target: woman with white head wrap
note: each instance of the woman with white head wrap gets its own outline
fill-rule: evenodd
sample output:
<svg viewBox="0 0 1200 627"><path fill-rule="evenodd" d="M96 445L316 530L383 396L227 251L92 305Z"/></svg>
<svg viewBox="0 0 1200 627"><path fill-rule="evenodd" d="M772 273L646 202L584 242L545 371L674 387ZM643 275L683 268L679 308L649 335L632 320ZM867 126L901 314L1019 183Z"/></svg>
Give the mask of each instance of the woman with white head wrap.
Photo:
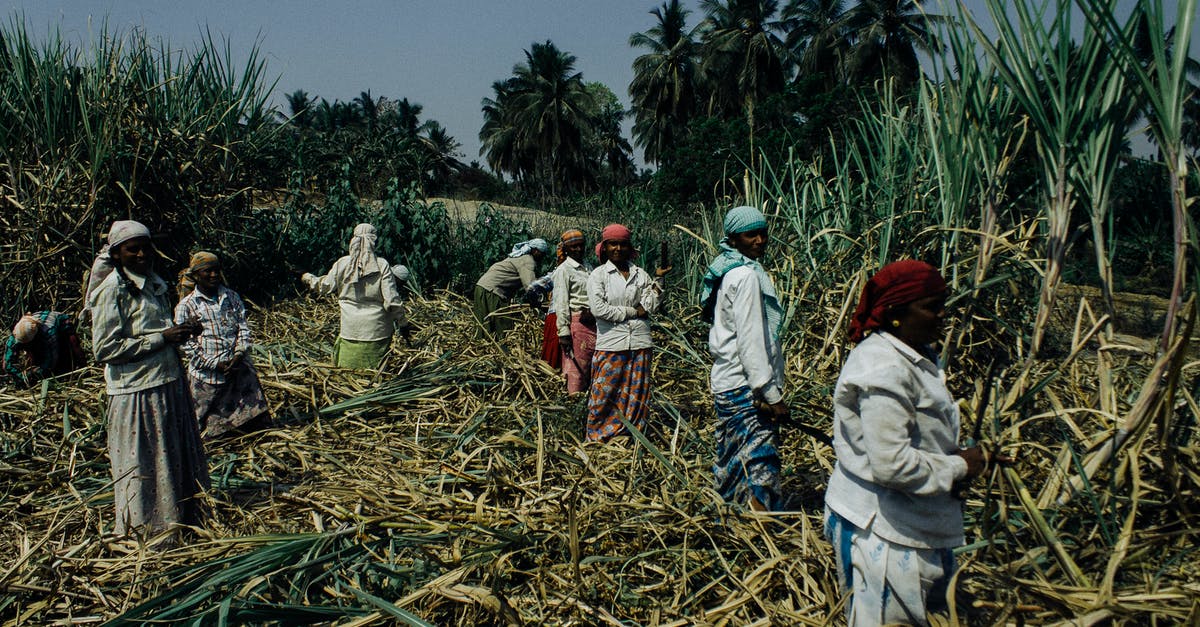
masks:
<svg viewBox="0 0 1200 627"><path fill-rule="evenodd" d="M323 277L305 273L300 277L306 286L320 293L337 295L341 314L339 336L335 342L334 359L337 366L360 369L377 369L390 350L392 336L397 330L408 339L411 331L390 264L375 252L377 237L375 227L366 223L357 225L350 240L348 254L338 259Z"/></svg>
<svg viewBox="0 0 1200 627"><path fill-rule="evenodd" d="M40 311L23 315L13 328L11 336L6 340L3 355L3 369L15 383L26 385L31 385L47 377L70 372L84 365L86 361L70 316L56 311Z"/></svg>
<svg viewBox="0 0 1200 627"><path fill-rule="evenodd" d="M198 323L190 320L174 325L167 283L152 271L155 253L147 227L135 221L115 221L108 237L114 270L92 294L93 350L97 361L104 364L107 396L108 447L114 483L117 535L140 530L151 534L172 529L178 524L197 524L202 514L197 495L209 487L206 461L176 347L200 331Z"/></svg>
<svg viewBox="0 0 1200 627"><path fill-rule="evenodd" d="M512 327L514 321L511 317L496 314L516 293L523 293L538 276L537 269L538 264L551 250L549 245L544 239L537 238L516 243L507 257L491 265L478 281L474 289L473 300L473 311L483 331L498 335Z"/></svg>

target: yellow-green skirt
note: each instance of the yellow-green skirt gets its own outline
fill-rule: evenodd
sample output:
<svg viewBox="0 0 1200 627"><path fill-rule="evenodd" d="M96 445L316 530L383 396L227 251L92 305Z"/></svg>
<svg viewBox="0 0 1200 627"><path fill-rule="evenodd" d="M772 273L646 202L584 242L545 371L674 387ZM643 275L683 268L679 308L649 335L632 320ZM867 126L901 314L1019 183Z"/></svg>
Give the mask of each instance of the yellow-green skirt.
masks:
<svg viewBox="0 0 1200 627"><path fill-rule="evenodd" d="M355 369L378 369L382 361L390 351L391 338L374 341L363 341L351 340L339 337L335 342L334 351L334 359L336 366Z"/></svg>

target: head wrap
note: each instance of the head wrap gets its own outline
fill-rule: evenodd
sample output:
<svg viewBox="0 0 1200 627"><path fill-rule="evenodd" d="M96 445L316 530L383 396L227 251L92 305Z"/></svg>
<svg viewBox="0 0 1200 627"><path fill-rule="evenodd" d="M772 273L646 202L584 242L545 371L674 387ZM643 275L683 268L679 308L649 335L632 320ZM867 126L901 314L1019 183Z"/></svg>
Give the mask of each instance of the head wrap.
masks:
<svg viewBox="0 0 1200 627"><path fill-rule="evenodd" d="M376 229L371 224L361 223L355 227L349 246L349 256L351 260L351 281L357 281L363 277L378 271L378 265L376 260L375 245L377 240Z"/></svg>
<svg viewBox="0 0 1200 627"><path fill-rule="evenodd" d="M215 254L205 251L200 251L193 254L190 259L188 267L179 273L179 280L177 289L179 296L183 297L195 290L195 273L200 270L211 266L220 264L219 258Z"/></svg>
<svg viewBox="0 0 1200 627"><path fill-rule="evenodd" d="M108 236L108 245L110 249L115 249L121 244L134 238L143 237L150 238L151 234L148 228L139 222L131 220L119 220L112 223Z"/></svg>
<svg viewBox="0 0 1200 627"><path fill-rule="evenodd" d="M782 332L784 313L773 283L763 266L756 260L748 258L731 245L727 237L718 244L722 252L709 265L705 272L701 297L702 309L702 319L711 324L714 320L717 294L726 272L741 266L747 266L755 270L763 300L763 309L767 328L773 340L778 340ZM724 228L726 235L741 233L766 228L765 216L757 209L749 206L738 206L728 212L724 221Z"/></svg>
<svg viewBox="0 0 1200 627"><path fill-rule="evenodd" d="M584 235L582 231L577 229L570 229L562 232L561 240L556 249L557 259L557 263L560 264L566 260L567 256L564 250L566 245L584 241Z"/></svg>
<svg viewBox="0 0 1200 627"><path fill-rule="evenodd" d="M610 241L622 241L631 242L632 238L632 233L630 229L624 225L618 223L614 223L607 226L602 230L600 240L597 244L595 249L597 257L603 260L606 259L602 256L603 246L604 243ZM630 258L635 260L638 256L638 251L634 250Z"/></svg>
<svg viewBox="0 0 1200 627"><path fill-rule="evenodd" d="M743 205L729 210L724 220L724 232L726 236L767 228L765 216L755 207Z"/></svg>
<svg viewBox="0 0 1200 627"><path fill-rule="evenodd" d="M507 257L515 258L530 254L535 249L545 254L550 254L550 245L543 239L539 238L535 238L527 241L520 242L514 245Z"/></svg>
<svg viewBox="0 0 1200 627"><path fill-rule="evenodd" d="M887 310L928 297L945 293L949 288L936 268L924 262L913 260L902 260L885 265L867 282L849 327L849 339L853 342L858 342L885 323L884 316Z"/></svg>
<svg viewBox="0 0 1200 627"><path fill-rule="evenodd" d="M390 268L395 279L400 282L405 282L410 278L411 274L410 270L405 266L401 264L395 264Z"/></svg>
<svg viewBox="0 0 1200 627"><path fill-rule="evenodd" d="M84 297L84 306L83 315L90 313L90 308L92 304L92 296L101 283L113 272L114 267L110 251L110 245L106 243L99 250L94 260L88 277L88 281Z"/></svg>
<svg viewBox="0 0 1200 627"><path fill-rule="evenodd" d="M15 340L21 344L26 344L34 340L37 334L40 325L37 319L29 313L20 318L12 330L12 334Z"/></svg>

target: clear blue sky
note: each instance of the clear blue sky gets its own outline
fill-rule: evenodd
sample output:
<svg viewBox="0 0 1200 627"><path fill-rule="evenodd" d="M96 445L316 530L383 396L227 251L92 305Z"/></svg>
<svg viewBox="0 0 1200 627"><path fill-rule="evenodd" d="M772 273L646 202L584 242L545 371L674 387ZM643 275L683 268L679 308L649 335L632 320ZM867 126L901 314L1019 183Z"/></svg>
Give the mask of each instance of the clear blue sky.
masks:
<svg viewBox="0 0 1200 627"><path fill-rule="evenodd" d="M57 28L69 42L89 39L107 17L109 27L125 31L135 26L180 48L191 48L207 25L215 35L229 38L235 51L245 50L258 40L272 77L279 76L274 101L282 105L282 94L299 89L330 100L349 100L368 88L374 97L405 98L424 105L422 119L437 119L462 145L466 160L479 159L480 99L491 95L491 82L507 77L532 43L551 39L559 48L575 55L585 80L605 83L627 105L632 60L640 53L628 46L629 35L652 27L654 18L648 13L663 0L323 0L0 0L0 8L6 20L22 14L35 37ZM700 20L699 0L685 0L693 10L689 24ZM982 0L967 0L967 7L978 12ZM1193 57L1200 51L1197 33L1193 33ZM1171 16L1177 3L1165 2ZM1118 5L1129 5L1132 0L1118 0ZM937 3L926 3L934 13Z"/></svg>

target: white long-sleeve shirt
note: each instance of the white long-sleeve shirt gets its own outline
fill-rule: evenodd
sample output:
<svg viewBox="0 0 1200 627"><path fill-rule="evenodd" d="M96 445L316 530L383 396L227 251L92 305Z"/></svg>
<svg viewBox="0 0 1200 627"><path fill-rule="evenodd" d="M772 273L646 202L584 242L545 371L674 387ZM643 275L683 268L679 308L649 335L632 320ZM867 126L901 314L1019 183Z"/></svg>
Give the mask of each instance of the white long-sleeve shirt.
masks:
<svg viewBox="0 0 1200 627"><path fill-rule="evenodd" d="M589 308L588 285L591 267L569 257L554 270L552 277L553 289L551 297L551 310L557 313L556 329L559 337L570 337L570 324L572 314L585 308Z"/></svg>
<svg viewBox="0 0 1200 627"><path fill-rule="evenodd" d="M751 388L757 398L767 403L775 403L782 400L785 364L778 340L773 340L767 327L762 294L757 273L750 266L740 266L727 271L722 280L714 313L714 321L709 334L709 349L714 361L710 376L710 387L715 394L747 386Z"/></svg>
<svg viewBox="0 0 1200 627"><path fill-rule="evenodd" d="M389 263L384 259L377 256L377 271L365 274L356 281L350 280L353 273L353 260L347 255L337 260L327 274L319 277L306 272L301 278L308 287L321 293L337 295L340 308L340 338L357 341L377 341L391 338L396 327L407 326L406 314Z"/></svg>
<svg viewBox="0 0 1200 627"><path fill-rule="evenodd" d="M637 318L636 306L640 304L651 316L658 311L660 303L661 286L642 269L630 263L628 277L623 277L614 264L610 261L592 271L588 280L588 299L591 312L597 321L596 351L614 351L639 350L652 347L651 329L649 319Z"/></svg>
<svg viewBox="0 0 1200 627"><path fill-rule="evenodd" d="M826 492L825 505L862 530L870 528L879 536L894 543L915 548L946 548L961 545L964 540L961 502L952 495L953 484L967 476L966 460L957 455L960 426L959 411L944 382L944 372L939 365L889 333L877 331L863 340L850 352L834 390L834 445L837 461Z"/></svg>

